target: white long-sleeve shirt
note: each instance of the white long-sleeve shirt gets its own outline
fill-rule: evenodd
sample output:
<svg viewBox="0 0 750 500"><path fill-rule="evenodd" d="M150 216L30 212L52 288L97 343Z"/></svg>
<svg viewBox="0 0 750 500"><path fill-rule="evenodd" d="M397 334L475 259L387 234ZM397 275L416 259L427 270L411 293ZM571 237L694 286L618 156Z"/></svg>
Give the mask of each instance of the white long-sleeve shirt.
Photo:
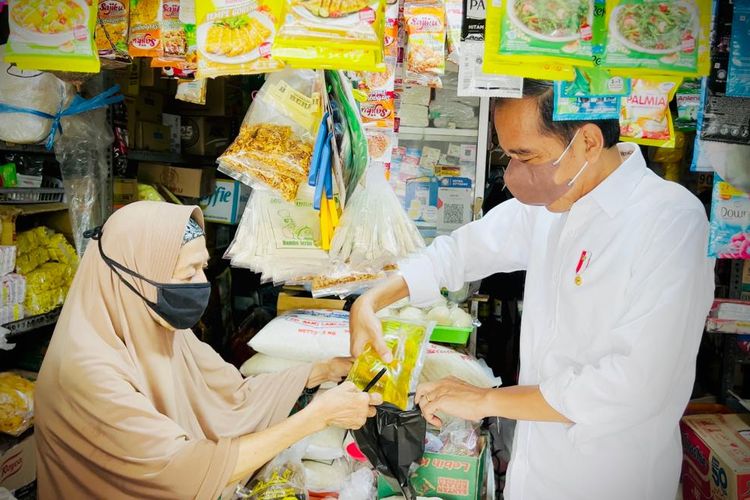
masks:
<svg viewBox="0 0 750 500"><path fill-rule="evenodd" d="M414 304L426 305L438 298L441 286L455 291L467 281L474 281L498 272L527 271L520 344L520 385L539 385L546 402L574 424L522 421L517 424L505 493L506 500L674 500L681 465L681 444L678 423L692 392L697 352L714 291L714 261L706 257L708 226L703 205L683 187L663 180L648 169L639 149L630 143L618 145L625 162L602 183L574 204L569 213L557 214L511 200L501 204L483 218L437 240L423 253L400 264ZM588 255L577 272L583 251Z"/></svg>

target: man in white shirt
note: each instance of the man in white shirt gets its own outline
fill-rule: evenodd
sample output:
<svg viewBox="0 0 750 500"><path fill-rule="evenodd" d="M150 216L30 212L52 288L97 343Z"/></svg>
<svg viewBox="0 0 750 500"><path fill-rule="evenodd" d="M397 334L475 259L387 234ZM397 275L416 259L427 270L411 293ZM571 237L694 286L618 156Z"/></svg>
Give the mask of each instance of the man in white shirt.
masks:
<svg viewBox="0 0 750 500"><path fill-rule="evenodd" d="M714 291L713 261L706 257L708 226L703 205L683 187L663 180L648 169L638 146L618 143L618 120L583 122L553 122L552 117L553 88L546 82L526 81L523 99L499 101L493 116L501 147L512 158L504 180L515 197L449 236L439 237L423 253L400 264L400 275L362 296L354 305L351 316L352 352L356 355L370 342L387 362L391 356L383 342L376 311L406 296L418 307L438 300L441 287L456 290L466 283L500 272L527 270L521 337L519 386L486 390L453 379L422 385L415 396L427 420L439 426L438 413L474 420L494 415L518 420L505 492L505 500L674 500L680 474L681 446L678 423L692 392L697 352Z"/></svg>

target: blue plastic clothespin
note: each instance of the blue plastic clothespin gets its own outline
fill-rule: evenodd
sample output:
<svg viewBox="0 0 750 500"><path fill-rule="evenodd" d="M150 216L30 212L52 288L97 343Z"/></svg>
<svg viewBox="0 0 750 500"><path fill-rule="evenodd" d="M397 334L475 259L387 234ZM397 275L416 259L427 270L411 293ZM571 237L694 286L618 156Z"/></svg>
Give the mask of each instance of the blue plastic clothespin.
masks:
<svg viewBox="0 0 750 500"><path fill-rule="evenodd" d="M329 132L323 145L319 160L318 173L315 186L315 190L313 202L313 208L316 210L320 210L321 201L323 197L323 191L326 187L326 181L327 177L330 177L331 163L331 146L332 134Z"/></svg>
<svg viewBox="0 0 750 500"><path fill-rule="evenodd" d="M328 126L328 121L329 113L325 112L319 127L313 152L308 179L308 186L316 186L316 181L318 177L318 171L320 167L321 153L323 149L325 140L329 133Z"/></svg>

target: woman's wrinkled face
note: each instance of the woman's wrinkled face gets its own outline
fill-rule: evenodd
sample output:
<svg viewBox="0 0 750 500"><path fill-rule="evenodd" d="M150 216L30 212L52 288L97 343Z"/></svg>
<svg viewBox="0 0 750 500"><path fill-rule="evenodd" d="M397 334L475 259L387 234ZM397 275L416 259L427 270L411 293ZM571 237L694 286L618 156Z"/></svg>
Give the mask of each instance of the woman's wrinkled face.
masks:
<svg viewBox="0 0 750 500"><path fill-rule="evenodd" d="M180 250L175 268L170 282L175 284L196 283L204 283L208 281L205 272L209 259L209 255L207 250L205 237L201 236L190 241L183 245ZM151 316L162 326L170 330L175 329L156 313Z"/></svg>

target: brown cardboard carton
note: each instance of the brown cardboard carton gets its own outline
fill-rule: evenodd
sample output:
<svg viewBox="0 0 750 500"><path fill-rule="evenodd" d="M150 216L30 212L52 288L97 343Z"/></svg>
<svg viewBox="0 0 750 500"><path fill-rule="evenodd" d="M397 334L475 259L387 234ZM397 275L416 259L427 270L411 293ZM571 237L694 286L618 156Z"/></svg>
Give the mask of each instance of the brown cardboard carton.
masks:
<svg viewBox="0 0 750 500"><path fill-rule="evenodd" d="M136 126L137 138L135 143L136 149L159 152L165 152L170 150L171 145L171 141L170 137L171 131L170 127L157 123L139 121Z"/></svg>
<svg viewBox="0 0 750 500"><path fill-rule="evenodd" d="M138 180L144 183L164 186L177 196L192 198L199 198L207 196L214 192L215 184L215 169L211 167L196 168L178 167L167 165L141 162L138 169Z"/></svg>
<svg viewBox="0 0 750 500"><path fill-rule="evenodd" d="M231 128L226 118L198 116L183 116L181 126L181 139L183 152L190 155L209 156L219 156L229 146L230 140Z"/></svg>

